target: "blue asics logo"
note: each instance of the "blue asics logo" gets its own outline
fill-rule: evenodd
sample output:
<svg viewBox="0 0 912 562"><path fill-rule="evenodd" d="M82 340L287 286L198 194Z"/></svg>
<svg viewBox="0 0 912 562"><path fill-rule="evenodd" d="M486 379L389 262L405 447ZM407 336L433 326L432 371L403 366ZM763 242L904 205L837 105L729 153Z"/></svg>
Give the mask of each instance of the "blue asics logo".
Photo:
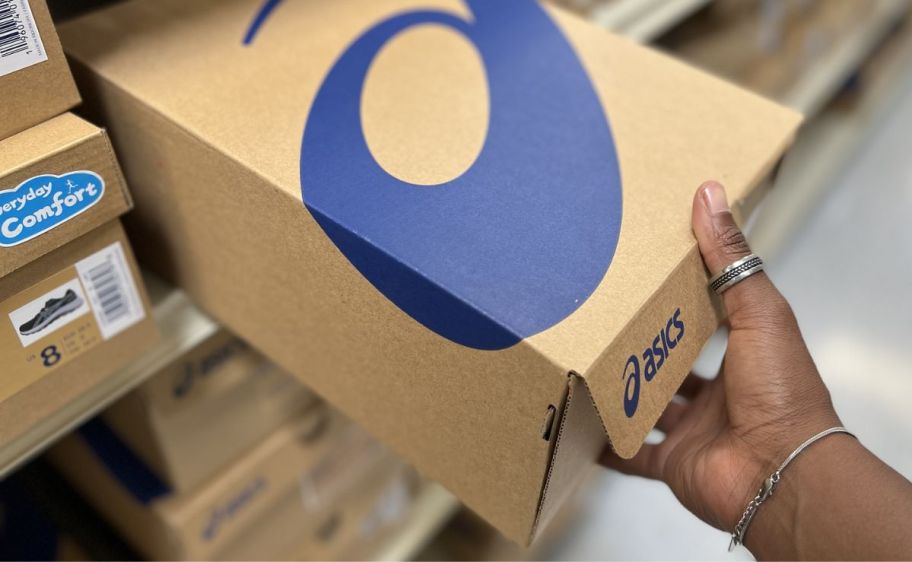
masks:
<svg viewBox="0 0 912 562"><path fill-rule="evenodd" d="M672 352L685 335L685 327L680 308L677 308L660 329L658 333L641 353L643 367L642 376L647 384L652 381L670 357ZM641 383L641 368L640 357L636 354L632 354L627 359L622 376L624 383L624 408L625 414L629 419L637 412Z"/></svg>
<svg viewBox="0 0 912 562"><path fill-rule="evenodd" d="M102 198L104 191L104 182L100 176L91 171L75 171L59 176L47 174L30 178L13 189L0 191L0 246L5 247L18 245L36 237L80 214L95 204Z"/></svg>
<svg viewBox="0 0 912 562"><path fill-rule="evenodd" d="M478 349L501 349L555 325L578 308L595 290L613 258L621 224L621 184L615 145L599 99L572 47L542 7L532 0L465 0L473 15L469 20L444 11L419 10L396 14L365 31L341 55L326 76L310 108L300 152L300 177L303 202L329 237L357 269L390 300L420 323L450 340ZM379 50L398 33L425 24L445 26L462 34L480 53L488 83L490 115L485 143L475 162L460 176L436 186L411 184L387 173L371 155L361 127L360 102L366 74ZM266 0L243 40L249 45L279 0Z"/></svg>

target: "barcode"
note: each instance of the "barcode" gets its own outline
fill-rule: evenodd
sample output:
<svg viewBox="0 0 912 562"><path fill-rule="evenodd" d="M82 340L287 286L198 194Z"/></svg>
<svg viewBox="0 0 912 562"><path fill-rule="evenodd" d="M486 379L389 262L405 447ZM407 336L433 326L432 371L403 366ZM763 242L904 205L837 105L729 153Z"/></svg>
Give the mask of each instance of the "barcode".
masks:
<svg viewBox="0 0 912 562"><path fill-rule="evenodd" d="M109 339L143 319L145 315L145 306L139 294L123 250L119 242L115 243L76 263L76 269L84 286L100 332L104 339Z"/></svg>
<svg viewBox="0 0 912 562"><path fill-rule="evenodd" d="M101 317L105 325L111 324L126 315L129 311L121 278L113 265L109 261L88 269L87 277L91 287L97 298Z"/></svg>
<svg viewBox="0 0 912 562"><path fill-rule="evenodd" d="M8 57L26 50L29 48L25 26L16 4L8 0L0 0L0 58Z"/></svg>

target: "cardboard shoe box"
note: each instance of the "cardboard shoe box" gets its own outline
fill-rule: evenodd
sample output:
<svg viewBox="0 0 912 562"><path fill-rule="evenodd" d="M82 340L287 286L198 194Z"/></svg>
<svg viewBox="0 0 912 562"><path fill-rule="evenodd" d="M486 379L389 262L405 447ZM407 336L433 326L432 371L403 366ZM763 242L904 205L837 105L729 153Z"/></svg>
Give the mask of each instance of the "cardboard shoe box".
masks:
<svg viewBox="0 0 912 562"><path fill-rule="evenodd" d="M701 181L723 180L738 211L771 171L795 135L800 115L556 9L530 1L353 0L324 3L301 2L136 0L69 22L60 32L78 81L118 144L139 203L130 228L150 243L144 257L218 319L387 443L427 476L439 482L510 537L528 543L587 471L608 441L624 458L635 454L721 318L690 225L692 195Z"/></svg>
<svg viewBox="0 0 912 562"><path fill-rule="evenodd" d="M108 424L152 470L176 492L188 492L252 447L277 427L313 405L316 397L303 385L228 331L221 330L167 366L138 388L108 408L103 415Z"/></svg>
<svg viewBox="0 0 912 562"><path fill-rule="evenodd" d="M401 529L421 488L421 482L416 473L387 451L380 450L352 455L360 469L357 474L349 474L340 481L346 486L337 485L321 491L310 478L303 478L301 486L292 489L255 523L214 558L221 560L368 560L376 558L378 544Z"/></svg>
<svg viewBox="0 0 912 562"><path fill-rule="evenodd" d="M344 447L360 430L345 418L322 405L280 427L254 448L191 493L175 494L117 435L102 418L95 418L49 451L49 458L63 475L143 555L151 559L176 560L199 560L213 558L237 537L272 509L276 502L294 489L340 447Z"/></svg>
<svg viewBox="0 0 912 562"><path fill-rule="evenodd" d="M10 443L136 357L157 339L157 331L139 273L118 217L132 205L110 145L104 131L72 115L64 114L0 142L0 366L0 443Z"/></svg>
<svg viewBox="0 0 912 562"><path fill-rule="evenodd" d="M0 101L0 140L67 111L79 103L80 98L70 71L45 0L4 0L0 5Z"/></svg>

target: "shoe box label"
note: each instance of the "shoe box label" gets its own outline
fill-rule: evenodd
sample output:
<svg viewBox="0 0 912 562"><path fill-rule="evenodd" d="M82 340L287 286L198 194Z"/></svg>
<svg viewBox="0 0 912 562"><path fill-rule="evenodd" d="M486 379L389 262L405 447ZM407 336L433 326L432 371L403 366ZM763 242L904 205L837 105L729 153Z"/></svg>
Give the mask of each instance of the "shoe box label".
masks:
<svg viewBox="0 0 912 562"><path fill-rule="evenodd" d="M100 201L104 193L105 183L97 173L81 170L67 173L59 176L48 174L33 177L19 184L16 188L0 191L0 246L6 247L15 246L41 235L86 211Z"/></svg>
<svg viewBox="0 0 912 562"><path fill-rule="evenodd" d="M0 77L48 60L38 29L29 5L29 0L0 0Z"/></svg>
<svg viewBox="0 0 912 562"><path fill-rule="evenodd" d="M6 359L0 379L0 402L54 370L120 333L143 319L146 312L120 241L116 242L0 303L0 355Z"/></svg>

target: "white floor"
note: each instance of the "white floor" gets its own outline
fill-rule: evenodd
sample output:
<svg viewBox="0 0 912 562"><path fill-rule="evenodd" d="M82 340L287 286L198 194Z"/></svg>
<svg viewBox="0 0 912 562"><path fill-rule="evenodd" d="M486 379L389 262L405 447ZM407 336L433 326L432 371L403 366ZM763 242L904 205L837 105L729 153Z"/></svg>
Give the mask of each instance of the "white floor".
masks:
<svg viewBox="0 0 912 562"><path fill-rule="evenodd" d="M854 430L865 445L904 475L912 479L912 368L905 353L912 351L912 233L907 226L912 213L912 74L899 104L891 111L890 118L879 124L841 171L831 189L786 250L770 262L769 273L793 305L810 348L845 425ZM551 558L569 560L601 560L624 559L651 560L752 560L746 549L727 554L728 535L705 525L681 507L663 484L601 471L584 492L585 511L576 530L568 534L546 554ZM716 358L708 357L701 364L712 363Z"/></svg>

